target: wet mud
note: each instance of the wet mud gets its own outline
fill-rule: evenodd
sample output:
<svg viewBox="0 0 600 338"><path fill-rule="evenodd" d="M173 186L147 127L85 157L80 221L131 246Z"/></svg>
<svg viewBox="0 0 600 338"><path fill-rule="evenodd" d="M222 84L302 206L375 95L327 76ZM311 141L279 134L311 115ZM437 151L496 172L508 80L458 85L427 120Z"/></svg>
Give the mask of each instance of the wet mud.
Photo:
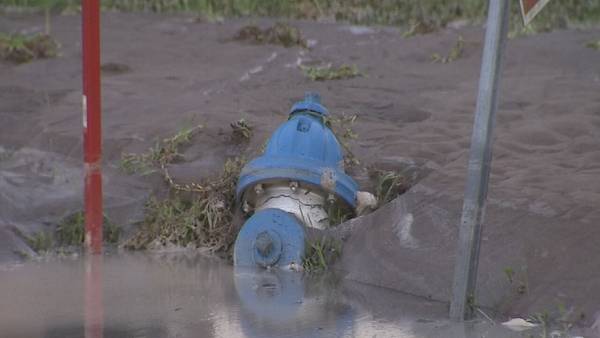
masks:
<svg viewBox="0 0 600 338"><path fill-rule="evenodd" d="M103 13L103 64L112 65L103 76L104 187L107 217L125 227L125 237L143 216L143 204L162 185L161 178L127 175L119 169L120 154L142 152L178 130L201 123L206 126L183 154L184 160L171 166L170 172L179 182L188 183L218 174L227 158L239 155L240 149L229 142L229 124L242 118L255 127L247 149L259 149L273 130L287 118L288 108L308 90L320 91L325 105L335 113L358 114L355 130L359 137L350 144L355 156L365 165L403 170L415 177L408 193L374 213L344 224L345 251L338 268L346 279L405 291L433 301L448 301L479 73L483 28L469 25L405 39L396 28L376 27L361 29L339 24L290 21L300 29L310 48L250 44L232 40L238 30L251 22L240 18L219 23L199 23L189 17ZM598 36L599 28L564 30L512 39L508 42L496 128L488 208L483 233L479 283L481 305L507 315L521 316L564 308L588 325L594 323L600 302L598 261L600 181L600 53L584 45ZM78 15L52 17L52 33L61 46L59 57L18 65L0 61L0 263L19 260L17 252L29 250L13 229L28 233L53 229L61 218L82 208L80 23ZM328 64L356 64L364 76L341 80L315 82L305 77L299 65ZM42 16L0 16L0 31L43 30ZM446 64L430 62L432 53L445 55L460 34L464 41L461 57ZM370 189L367 171L353 173L364 189ZM265 28L276 20L254 19L252 23ZM513 271L515 278L508 278L506 271Z"/></svg>

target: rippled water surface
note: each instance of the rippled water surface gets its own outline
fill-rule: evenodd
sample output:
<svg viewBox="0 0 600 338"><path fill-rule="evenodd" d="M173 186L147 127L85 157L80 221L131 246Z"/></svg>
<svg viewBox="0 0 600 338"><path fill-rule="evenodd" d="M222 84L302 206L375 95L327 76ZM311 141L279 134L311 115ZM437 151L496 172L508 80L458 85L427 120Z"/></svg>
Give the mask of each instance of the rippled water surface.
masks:
<svg viewBox="0 0 600 338"><path fill-rule="evenodd" d="M27 263L19 266L3 267L0 271L0 338L37 337L261 337L522 337L505 330L500 326L481 321L461 325L450 323L446 318L448 305L391 291L342 280L339 276L332 275L309 277L296 273L240 270L211 259L178 255L109 255L94 261L82 259Z"/></svg>

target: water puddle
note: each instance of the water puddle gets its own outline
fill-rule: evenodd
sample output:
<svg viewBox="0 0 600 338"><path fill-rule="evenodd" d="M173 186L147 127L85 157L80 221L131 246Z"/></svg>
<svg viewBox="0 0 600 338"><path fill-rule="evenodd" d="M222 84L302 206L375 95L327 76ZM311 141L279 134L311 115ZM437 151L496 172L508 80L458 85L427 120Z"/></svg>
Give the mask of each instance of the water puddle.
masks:
<svg viewBox="0 0 600 338"><path fill-rule="evenodd" d="M95 261L80 259L33 262L0 271L0 337L15 338L126 337L415 337L522 337L521 333L513 333L483 320L461 325L447 321L447 304L430 301L396 292L346 281L335 275L308 276L292 272L240 270L208 258L182 255L112 254Z"/></svg>

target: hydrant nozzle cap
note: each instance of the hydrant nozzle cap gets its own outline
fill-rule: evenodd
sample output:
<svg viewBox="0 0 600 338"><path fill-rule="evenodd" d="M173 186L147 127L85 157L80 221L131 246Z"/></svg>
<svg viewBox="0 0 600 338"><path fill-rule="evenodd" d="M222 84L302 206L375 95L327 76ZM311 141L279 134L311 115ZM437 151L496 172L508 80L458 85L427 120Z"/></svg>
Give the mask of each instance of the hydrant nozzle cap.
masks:
<svg viewBox="0 0 600 338"><path fill-rule="evenodd" d="M303 101L298 102L293 105L290 111L290 114L303 111L308 111L316 113L325 116L329 115L328 109L321 104L321 96L316 92L306 92Z"/></svg>

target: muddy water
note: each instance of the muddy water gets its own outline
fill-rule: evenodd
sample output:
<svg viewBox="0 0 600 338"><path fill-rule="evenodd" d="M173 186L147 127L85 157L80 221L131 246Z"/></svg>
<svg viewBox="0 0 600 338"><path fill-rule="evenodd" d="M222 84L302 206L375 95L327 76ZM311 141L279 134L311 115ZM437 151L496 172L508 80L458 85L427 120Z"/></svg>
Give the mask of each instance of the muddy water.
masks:
<svg viewBox="0 0 600 338"><path fill-rule="evenodd" d="M332 274L316 277L308 277L295 273L240 270L211 259L181 255L132 255L114 254L105 256L103 260L65 259L42 262L31 262L17 266L4 266L0 272L0 338L37 337L273 337L500 337L521 336L504 330L499 326L480 321L462 325L451 324L445 318L448 305L346 281ZM95 281L86 280L86 276L96 277Z"/></svg>

